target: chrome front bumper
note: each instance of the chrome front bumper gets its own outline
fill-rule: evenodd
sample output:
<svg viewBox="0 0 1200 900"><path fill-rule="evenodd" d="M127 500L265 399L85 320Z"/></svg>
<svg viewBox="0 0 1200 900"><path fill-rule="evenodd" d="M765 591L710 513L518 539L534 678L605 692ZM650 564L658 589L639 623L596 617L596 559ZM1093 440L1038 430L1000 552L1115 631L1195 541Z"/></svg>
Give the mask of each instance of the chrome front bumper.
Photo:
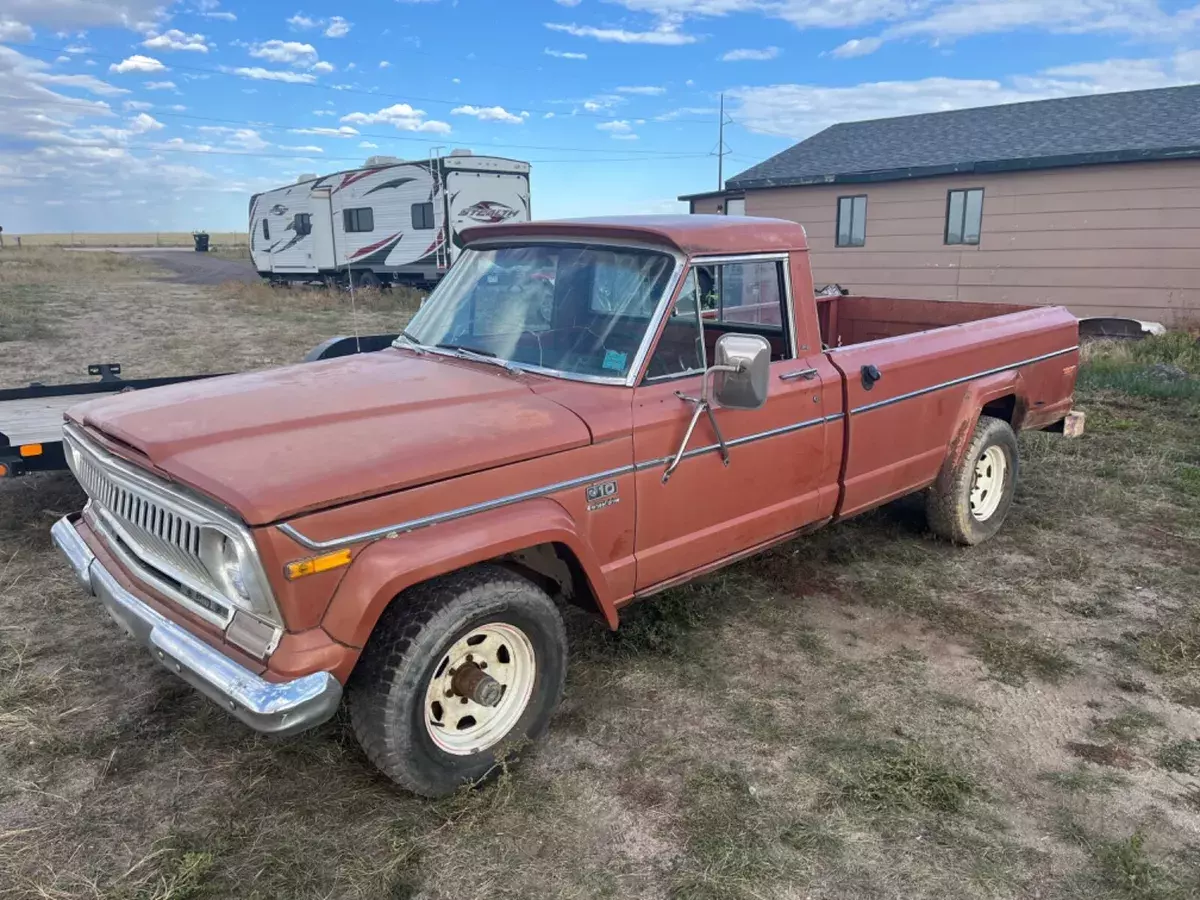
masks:
<svg viewBox="0 0 1200 900"><path fill-rule="evenodd" d="M335 714L342 694L341 684L328 672L318 672L287 682L269 682L237 663L165 617L124 588L97 559L78 532L70 516L62 518L50 529L54 543L67 559L84 591L98 598L110 615L133 637L148 648L155 659L257 732L284 735L292 734L320 724Z"/></svg>

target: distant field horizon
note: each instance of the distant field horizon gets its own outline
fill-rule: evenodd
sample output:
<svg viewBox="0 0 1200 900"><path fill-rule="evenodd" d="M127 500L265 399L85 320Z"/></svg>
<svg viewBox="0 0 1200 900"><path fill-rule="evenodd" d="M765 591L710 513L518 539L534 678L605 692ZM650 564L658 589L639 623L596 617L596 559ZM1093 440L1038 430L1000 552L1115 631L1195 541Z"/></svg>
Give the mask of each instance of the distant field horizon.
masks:
<svg viewBox="0 0 1200 900"><path fill-rule="evenodd" d="M158 247L191 246L193 242L192 232L115 232L11 233L6 231L0 234L6 246L16 245L27 246ZM212 245L246 245L250 240L247 232L208 232Z"/></svg>

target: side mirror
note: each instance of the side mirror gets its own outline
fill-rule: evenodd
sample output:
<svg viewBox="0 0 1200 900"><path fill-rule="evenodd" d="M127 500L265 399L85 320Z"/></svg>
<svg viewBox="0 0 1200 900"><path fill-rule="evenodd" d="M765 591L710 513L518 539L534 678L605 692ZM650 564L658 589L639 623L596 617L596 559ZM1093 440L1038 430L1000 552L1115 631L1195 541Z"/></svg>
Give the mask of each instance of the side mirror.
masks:
<svg viewBox="0 0 1200 900"><path fill-rule="evenodd" d="M713 394L714 398L720 406L731 409L752 410L762 407L768 398L769 369L771 350L769 342L761 336L744 334L726 334L719 338L715 348Z"/></svg>

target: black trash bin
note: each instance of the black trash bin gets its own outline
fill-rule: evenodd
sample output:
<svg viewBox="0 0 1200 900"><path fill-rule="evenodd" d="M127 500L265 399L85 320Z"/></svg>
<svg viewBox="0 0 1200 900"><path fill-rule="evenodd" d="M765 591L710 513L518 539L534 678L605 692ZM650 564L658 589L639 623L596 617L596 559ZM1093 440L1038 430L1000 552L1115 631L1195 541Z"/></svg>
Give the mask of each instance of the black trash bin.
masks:
<svg viewBox="0 0 1200 900"><path fill-rule="evenodd" d="M208 233L198 232L193 233L195 252L208 252L209 248L209 243L210 237Z"/></svg>

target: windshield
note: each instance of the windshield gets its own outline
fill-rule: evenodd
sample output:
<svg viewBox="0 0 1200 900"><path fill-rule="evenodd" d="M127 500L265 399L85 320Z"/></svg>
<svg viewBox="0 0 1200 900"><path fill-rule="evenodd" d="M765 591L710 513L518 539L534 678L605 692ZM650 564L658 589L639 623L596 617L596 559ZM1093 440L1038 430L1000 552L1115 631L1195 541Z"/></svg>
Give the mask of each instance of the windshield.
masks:
<svg viewBox="0 0 1200 900"><path fill-rule="evenodd" d="M667 253L635 249L546 243L465 250L407 328L406 335L424 346L479 353L503 361L583 376L626 378L676 264Z"/></svg>

